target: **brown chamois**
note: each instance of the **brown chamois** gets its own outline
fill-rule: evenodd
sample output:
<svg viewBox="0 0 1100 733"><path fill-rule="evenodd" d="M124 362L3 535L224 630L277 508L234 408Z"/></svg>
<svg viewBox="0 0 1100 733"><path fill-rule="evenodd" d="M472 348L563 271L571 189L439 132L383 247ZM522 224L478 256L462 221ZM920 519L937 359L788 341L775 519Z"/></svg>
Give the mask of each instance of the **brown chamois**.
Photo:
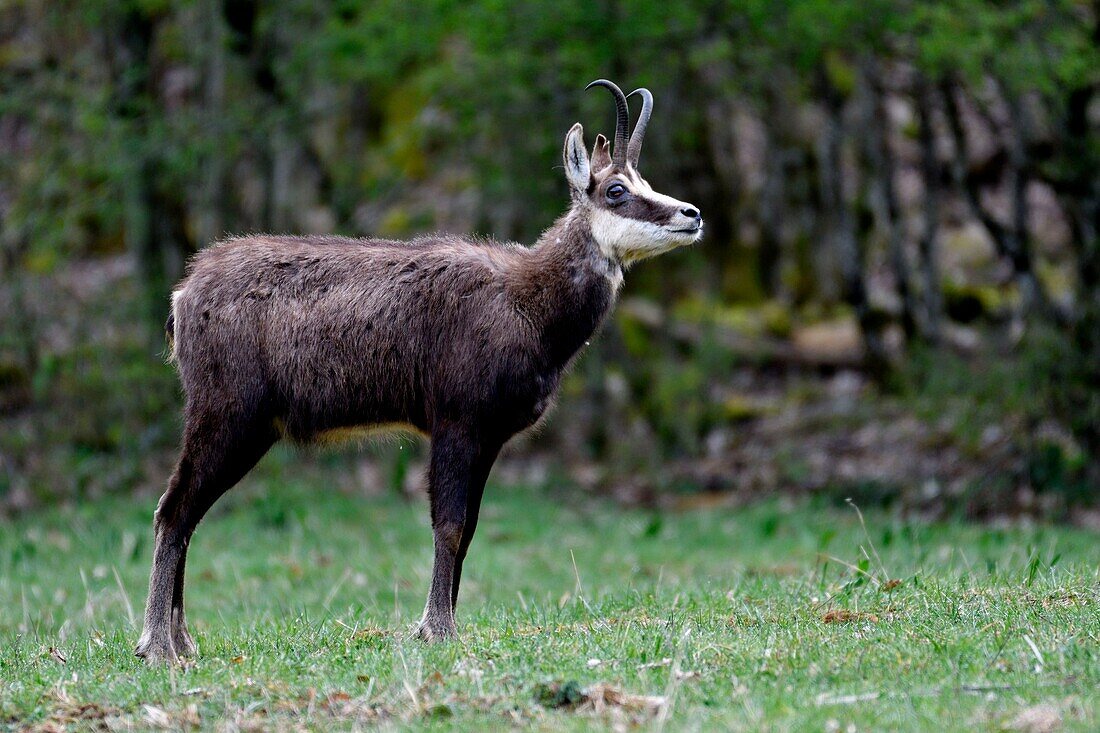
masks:
<svg viewBox="0 0 1100 733"><path fill-rule="evenodd" d="M642 113L630 139L628 100L614 83L597 80L614 95L617 113L614 149L598 134L591 159L585 149L581 124L573 125L564 142L564 165L572 207L530 247L447 235L426 236L407 242L327 236L246 236L222 241L197 254L173 294L167 331L185 395L183 439L178 463L154 515L155 546L144 626L135 654L153 662L197 653L185 623L183 593L187 545L198 522L222 494L236 484L281 437L304 444L355 429L402 427L431 436L428 486L435 551L432 581L418 634L427 641L455 636L454 611L463 561L474 533L486 478L504 442L537 422L552 400L562 375L613 307L625 265L699 240L703 222L696 207L653 191L637 171L641 145L652 108L652 94L641 88Z"/></svg>

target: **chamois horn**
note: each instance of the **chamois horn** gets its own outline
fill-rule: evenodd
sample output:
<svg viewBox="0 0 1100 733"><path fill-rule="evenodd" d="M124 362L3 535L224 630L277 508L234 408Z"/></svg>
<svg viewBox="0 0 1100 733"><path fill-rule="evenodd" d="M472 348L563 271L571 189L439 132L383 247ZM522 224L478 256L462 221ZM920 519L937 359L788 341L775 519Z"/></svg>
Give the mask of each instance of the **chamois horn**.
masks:
<svg viewBox="0 0 1100 733"><path fill-rule="evenodd" d="M643 140L653 107L653 96L647 88L638 88L627 96L641 95L643 102L641 112L629 141L627 152L627 161L637 170Z"/></svg>
<svg viewBox="0 0 1100 733"><path fill-rule="evenodd" d="M608 89L615 99L616 111L616 127L612 157L612 162L619 166L625 165L627 137L629 126L629 110L625 95L617 85L605 79L598 79L586 86L586 90L596 86L602 86Z"/></svg>

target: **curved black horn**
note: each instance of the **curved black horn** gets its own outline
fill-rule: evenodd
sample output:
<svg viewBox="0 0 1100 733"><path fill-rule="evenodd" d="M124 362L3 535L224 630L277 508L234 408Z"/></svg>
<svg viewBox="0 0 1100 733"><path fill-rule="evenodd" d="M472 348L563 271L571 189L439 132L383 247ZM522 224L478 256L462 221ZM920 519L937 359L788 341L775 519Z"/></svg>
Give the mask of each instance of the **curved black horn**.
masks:
<svg viewBox="0 0 1100 733"><path fill-rule="evenodd" d="M653 107L653 96L647 88L640 88L633 91L629 96L640 95L643 100L641 112L629 141L627 153L627 160L633 167L637 169L643 140Z"/></svg>
<svg viewBox="0 0 1100 733"><path fill-rule="evenodd" d="M586 90L596 86L602 86L608 89L615 98L616 110L616 129L612 154L612 159L614 163L621 166L625 163L626 141L629 128L629 110L625 95L617 85L605 79L598 79L586 86Z"/></svg>

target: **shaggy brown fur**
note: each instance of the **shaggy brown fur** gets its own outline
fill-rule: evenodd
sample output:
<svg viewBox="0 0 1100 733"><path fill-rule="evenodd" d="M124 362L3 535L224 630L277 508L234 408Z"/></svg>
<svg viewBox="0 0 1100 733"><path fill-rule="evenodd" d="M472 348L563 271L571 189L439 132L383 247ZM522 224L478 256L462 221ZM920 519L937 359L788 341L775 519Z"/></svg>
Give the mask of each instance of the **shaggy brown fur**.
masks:
<svg viewBox="0 0 1100 733"><path fill-rule="evenodd" d="M592 175L577 124L567 140L565 159L573 196L573 208L545 232L534 247L449 236L426 237L407 242L336 237L247 236L220 242L197 255L174 293L168 330L186 398L183 443L179 462L155 514L156 543L144 629L136 654L151 660L170 660L196 653L184 619L183 586L187 543L206 511L282 437L306 444L355 428L402 425L431 436L429 490L436 552L432 583L419 633L425 640L452 636L461 567L475 529L485 480L501 446L515 434L533 425L549 406L563 372L611 310L622 276L621 261L631 257L593 232L594 212L626 208L674 233L690 219L692 234L665 234L659 243L637 242L638 247L663 249L698 238L698 213L685 204L654 194L635 172L608 164ZM631 203L607 202L604 183L615 177L630 187ZM606 139L598 137L594 158L608 159ZM617 219L604 217L602 227L613 231Z"/></svg>

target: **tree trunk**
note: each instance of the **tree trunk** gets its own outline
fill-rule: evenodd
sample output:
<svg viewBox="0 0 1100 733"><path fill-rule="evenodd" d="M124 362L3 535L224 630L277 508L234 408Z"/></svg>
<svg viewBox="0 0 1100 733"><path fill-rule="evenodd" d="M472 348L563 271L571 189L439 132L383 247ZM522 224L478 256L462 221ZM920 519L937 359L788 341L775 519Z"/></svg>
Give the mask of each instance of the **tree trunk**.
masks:
<svg viewBox="0 0 1100 733"><path fill-rule="evenodd" d="M869 98L865 117L867 157L879 186L883 223L887 232L889 260L901 306L901 323L907 339L912 339L916 333L915 309L910 284L910 268L905 249L905 231L895 186L896 162L890 142L890 125L885 103L885 93L881 76L875 58L866 58L862 65Z"/></svg>
<svg viewBox="0 0 1100 733"><path fill-rule="evenodd" d="M28 375L35 375L40 362L39 331L36 317L28 302L27 293L30 277L24 270L29 241L26 237L15 233L5 238L4 221L0 214L0 282L7 280L9 284L13 311L6 320L9 326L15 330L14 339L18 346L23 362L21 366ZM4 246L5 239L10 239L9 245Z"/></svg>
<svg viewBox="0 0 1100 733"><path fill-rule="evenodd" d="M759 198L759 247L758 268L761 285L766 297L774 299L780 297L782 288L781 274L782 256L783 217L786 205L786 160L787 156L785 133L781 126L780 120L784 119L784 102L779 91L771 90L767 94L767 111L764 128L764 156L765 175Z"/></svg>
<svg viewBox="0 0 1100 733"><path fill-rule="evenodd" d="M1068 93L1056 148L1059 158L1051 168L1060 174L1049 180L1068 214L1076 262L1077 280L1076 307L1072 322L1071 335L1077 363L1071 374L1072 384L1061 385L1062 404L1056 406L1064 411L1089 460L1089 479L1094 486L1100 487L1100 175L1100 143L1094 121L1090 121L1089 109L1100 89L1100 84L1088 83ZM1092 34L1094 44L1100 47L1100 1L1094 3L1096 9Z"/></svg>
<svg viewBox="0 0 1100 733"><path fill-rule="evenodd" d="M724 297L735 297L739 295L729 287L731 268L737 265L734 255L738 237L738 213L742 186L736 160L737 153L736 134L731 106L724 101L719 101L724 97L716 93L715 100L707 105L702 131L709 145L709 155L704 156L703 169L699 171L699 180L713 182L713 187L708 187L711 197L719 205L706 207L708 238L713 244L709 252L714 262L713 273L716 278L716 291Z"/></svg>
<svg viewBox="0 0 1100 733"><path fill-rule="evenodd" d="M128 8L121 19L121 67L114 69L116 91L115 106L128 127L130 147L134 155L131 167L130 189L127 195L128 216L127 235L131 251L135 253L143 275L149 313L153 322L163 322L168 312L168 292L170 276L178 272L186 242L183 206L178 196L166 193L155 139L151 140L147 106L142 100L155 100L157 90L152 72L151 44L155 31L155 22L138 7ZM159 331L154 331L156 342L160 341Z"/></svg>
<svg viewBox="0 0 1100 733"><path fill-rule="evenodd" d="M822 97L827 114L819 145L821 161L820 165L821 215L825 225L827 246L841 267L842 298L855 310L865 351L864 356L866 367L872 378L882 382L889 373L889 362L882 333L880 320L871 310L865 279L865 248L856 234L854 220L845 194L842 160L844 99L823 73L819 77Z"/></svg>
<svg viewBox="0 0 1100 733"><path fill-rule="evenodd" d="M293 226L292 215L293 195L291 190L294 159L294 151L291 140L285 129L285 123L281 120L276 120L271 131L268 154L270 163L268 187L268 195L269 225L272 230L279 233L290 232Z"/></svg>
<svg viewBox="0 0 1100 733"><path fill-rule="evenodd" d="M1014 94L1005 94L1012 125L1008 131L1008 162L1011 185L1011 226L1005 230L1008 237L1006 249L1013 267L1014 277L1020 289L1022 310L1025 317L1049 311L1049 304L1034 271L1029 228L1030 209L1027 197L1027 189L1031 179L1031 165L1026 142L1028 125L1021 98Z"/></svg>
<svg viewBox="0 0 1100 733"><path fill-rule="evenodd" d="M1030 178L1030 164L1026 153L1025 120L1018 100L1008 99L1009 107L1014 119L1009 135L1008 154L1008 172L1010 177L1012 209L1010 225L1003 224L982 204L980 185L970 171L969 146L957 99L958 85L949 79L941 82L944 106L955 149L953 176L962 193L972 215L979 220L993 241L997 255L1011 263L1013 279L1021 295L1021 310L1015 316L1017 322L1032 315L1057 316L1034 273L1028 225L1028 209L1026 191Z"/></svg>
<svg viewBox="0 0 1100 733"><path fill-rule="evenodd" d="M203 90L204 102L204 131L207 137L214 141L220 141L224 135L225 124L226 30L216 0L202 0L201 10L206 38L205 78ZM201 192L197 244L200 248L224 235L227 224L229 192L227 188L227 152L215 143L204 164Z"/></svg>
<svg viewBox="0 0 1100 733"><path fill-rule="evenodd" d="M924 339L933 344L939 343L943 305L938 262L938 241L940 186L940 168L935 145L935 133L932 116L932 95L927 80L922 76L918 76L914 95L919 119L919 139L921 154L921 169L924 186L923 213L923 225L918 246L919 267L921 284L920 293L921 332Z"/></svg>

